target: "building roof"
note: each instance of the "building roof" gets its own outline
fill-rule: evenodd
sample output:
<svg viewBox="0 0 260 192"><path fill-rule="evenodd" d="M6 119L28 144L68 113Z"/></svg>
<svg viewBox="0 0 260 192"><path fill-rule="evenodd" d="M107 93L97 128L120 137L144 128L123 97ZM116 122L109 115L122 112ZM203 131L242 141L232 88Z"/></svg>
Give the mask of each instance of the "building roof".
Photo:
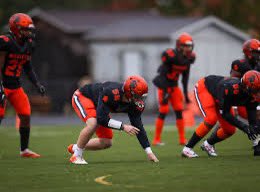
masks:
<svg viewBox="0 0 260 192"><path fill-rule="evenodd" d="M124 39L128 40L141 39L175 39L179 32L184 31L192 33L193 32L209 25L214 25L236 37L245 40L249 38L249 36L232 26L213 16L209 16L204 18L198 17L166 17L153 12L145 11L114 12L102 11L76 10L43 10L35 7L29 14L33 17L37 17L67 33L80 33L85 34L84 37L87 40L95 40L99 41L108 40L119 40Z"/></svg>

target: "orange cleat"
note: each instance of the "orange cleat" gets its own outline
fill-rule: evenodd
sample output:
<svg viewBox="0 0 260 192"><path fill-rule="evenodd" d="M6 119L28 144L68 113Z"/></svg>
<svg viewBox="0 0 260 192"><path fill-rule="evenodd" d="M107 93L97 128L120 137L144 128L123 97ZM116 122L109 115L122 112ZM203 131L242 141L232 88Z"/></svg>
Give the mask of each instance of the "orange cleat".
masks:
<svg viewBox="0 0 260 192"><path fill-rule="evenodd" d="M73 154L70 159L69 161L73 164L81 165L85 165L88 164L84 159L82 156L76 156Z"/></svg>
<svg viewBox="0 0 260 192"><path fill-rule="evenodd" d="M153 146L164 146L165 144L165 143L158 140L154 140L152 143Z"/></svg>
<svg viewBox="0 0 260 192"><path fill-rule="evenodd" d="M74 144L70 144L67 148L67 150L70 154L74 154L73 147Z"/></svg>
<svg viewBox="0 0 260 192"><path fill-rule="evenodd" d="M26 150L20 152L20 156L24 158L39 158L42 156L28 149L24 149Z"/></svg>

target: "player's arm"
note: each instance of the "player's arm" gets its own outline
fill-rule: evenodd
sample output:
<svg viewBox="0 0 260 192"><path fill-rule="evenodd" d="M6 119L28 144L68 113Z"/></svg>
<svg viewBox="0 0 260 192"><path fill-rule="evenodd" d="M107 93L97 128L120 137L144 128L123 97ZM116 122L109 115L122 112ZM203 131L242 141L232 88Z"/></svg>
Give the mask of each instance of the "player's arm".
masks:
<svg viewBox="0 0 260 192"><path fill-rule="evenodd" d="M236 77L240 78L242 75L240 71L241 69L240 70L241 66L241 62L238 60L236 60L232 62L230 74L231 77Z"/></svg>
<svg viewBox="0 0 260 192"><path fill-rule="evenodd" d="M251 129L255 129L253 130L257 133L255 134L260 134L259 120L258 122L257 117L257 107L258 103L254 102L256 103L249 103L246 107L247 112L248 116L248 122Z"/></svg>
<svg viewBox="0 0 260 192"><path fill-rule="evenodd" d="M25 73L28 77L29 79L32 83L38 90L41 95L44 95L45 93L45 89L43 85L42 86L38 79L36 74L32 66L31 61L28 61L27 63L23 65L23 69Z"/></svg>
<svg viewBox="0 0 260 192"><path fill-rule="evenodd" d="M100 95L98 100L97 109L97 123L102 126L117 130L122 130L129 134L130 135L136 135L139 131L138 129L130 125L124 124L122 123L124 122L120 121L110 118L109 114L110 112L109 106L108 106L110 102L114 102L114 97L111 89L105 89Z"/></svg>
<svg viewBox="0 0 260 192"><path fill-rule="evenodd" d="M2 82L2 72L3 71L1 71L0 72L0 105L3 106L4 106L5 100L4 88ZM1 70L2 70L2 69L4 65L5 60L6 52L0 51L0 69Z"/></svg>
<svg viewBox="0 0 260 192"><path fill-rule="evenodd" d="M8 37L3 35L4 36L0 36L0 104L3 105L4 105L5 97L4 90L2 82L2 69L4 65L5 61L6 53L7 55L6 51L8 50L8 43L10 40Z"/></svg>
<svg viewBox="0 0 260 192"><path fill-rule="evenodd" d="M185 98L186 103L190 103L190 101L188 95L188 84L189 78L190 68L190 64L187 69L188 70L185 70L182 74L182 78L183 90Z"/></svg>
<svg viewBox="0 0 260 192"><path fill-rule="evenodd" d="M142 121L141 116L141 112L137 111L133 111L135 112L129 112L128 115L132 126L136 127L141 131L137 134L137 138L140 144L145 151L147 155L149 160L152 161L157 162L159 161L155 155L154 155L150 146L150 142L149 141L145 130Z"/></svg>
<svg viewBox="0 0 260 192"><path fill-rule="evenodd" d="M250 139L254 139L255 135L254 131L251 130L249 126L240 120L232 114L231 113L231 109L232 107L231 102L233 98L233 88L227 86L229 86L228 84L226 87L225 85L221 91L221 89L219 90L220 92L219 102L220 112L223 118L232 125L236 127L242 131L247 134ZM222 94L222 98L221 96Z"/></svg>

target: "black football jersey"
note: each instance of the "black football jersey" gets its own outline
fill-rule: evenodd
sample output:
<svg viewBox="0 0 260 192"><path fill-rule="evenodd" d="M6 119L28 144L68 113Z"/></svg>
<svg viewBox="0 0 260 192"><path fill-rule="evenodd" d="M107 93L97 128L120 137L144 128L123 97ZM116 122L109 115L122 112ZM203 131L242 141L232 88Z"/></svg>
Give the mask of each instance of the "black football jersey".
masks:
<svg viewBox="0 0 260 192"><path fill-rule="evenodd" d="M125 102L123 100L123 84L115 82L106 82L102 83L89 84L82 87L79 90L82 94L84 96L91 99L96 107L98 124L102 125L109 128L110 113L127 113L130 121L133 126L137 127L140 131L137 137L140 143L144 149L150 146L144 127L142 122L141 115L144 109L144 107L137 106L133 103Z"/></svg>
<svg viewBox="0 0 260 192"><path fill-rule="evenodd" d="M8 34L0 36L0 52L4 52L6 53L4 65L2 67L2 76L3 86L7 88L17 88L21 86L20 83L20 77L22 72L24 68L31 68L31 58L33 47L33 41L30 39L27 41L22 45L18 44L13 35L11 34Z"/></svg>
<svg viewBox="0 0 260 192"><path fill-rule="evenodd" d="M230 114L231 107L234 106L245 106L247 110L248 116L248 120L250 124L256 124L256 108L258 104L252 97L241 88L241 83L240 79L236 78L229 78L221 76L212 75L205 77L205 84L210 94L212 95L216 102L218 107L222 114L225 119L226 119L232 124L238 127L239 127L243 126L242 122L241 122Z"/></svg>
<svg viewBox="0 0 260 192"><path fill-rule="evenodd" d="M195 54L193 51L189 56L185 56L182 54L176 49L171 49L171 48L164 51L161 58L163 63L159 66L158 70L158 74L153 80L154 85L159 88L165 90L169 87L173 87L178 86L178 82L180 75L182 75L182 79L183 89L185 97L187 97L188 93L188 82L190 70L190 65L193 64L196 58Z"/></svg>

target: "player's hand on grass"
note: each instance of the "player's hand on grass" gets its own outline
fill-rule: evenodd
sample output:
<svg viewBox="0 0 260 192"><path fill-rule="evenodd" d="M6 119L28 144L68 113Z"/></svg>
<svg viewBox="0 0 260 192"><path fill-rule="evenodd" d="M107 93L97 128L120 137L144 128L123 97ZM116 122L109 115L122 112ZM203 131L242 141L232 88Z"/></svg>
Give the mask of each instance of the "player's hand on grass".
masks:
<svg viewBox="0 0 260 192"><path fill-rule="evenodd" d="M159 162L159 161L155 155L153 154L155 153L148 153L147 156L150 162L151 161L156 163Z"/></svg>
<svg viewBox="0 0 260 192"><path fill-rule="evenodd" d="M131 125L129 125L123 124L123 132L124 130L127 134L131 135L135 135L138 134L140 130L137 128Z"/></svg>
<svg viewBox="0 0 260 192"><path fill-rule="evenodd" d="M246 126L243 131L247 134L249 139L251 140L255 140L257 137L257 133L255 129L255 126Z"/></svg>

